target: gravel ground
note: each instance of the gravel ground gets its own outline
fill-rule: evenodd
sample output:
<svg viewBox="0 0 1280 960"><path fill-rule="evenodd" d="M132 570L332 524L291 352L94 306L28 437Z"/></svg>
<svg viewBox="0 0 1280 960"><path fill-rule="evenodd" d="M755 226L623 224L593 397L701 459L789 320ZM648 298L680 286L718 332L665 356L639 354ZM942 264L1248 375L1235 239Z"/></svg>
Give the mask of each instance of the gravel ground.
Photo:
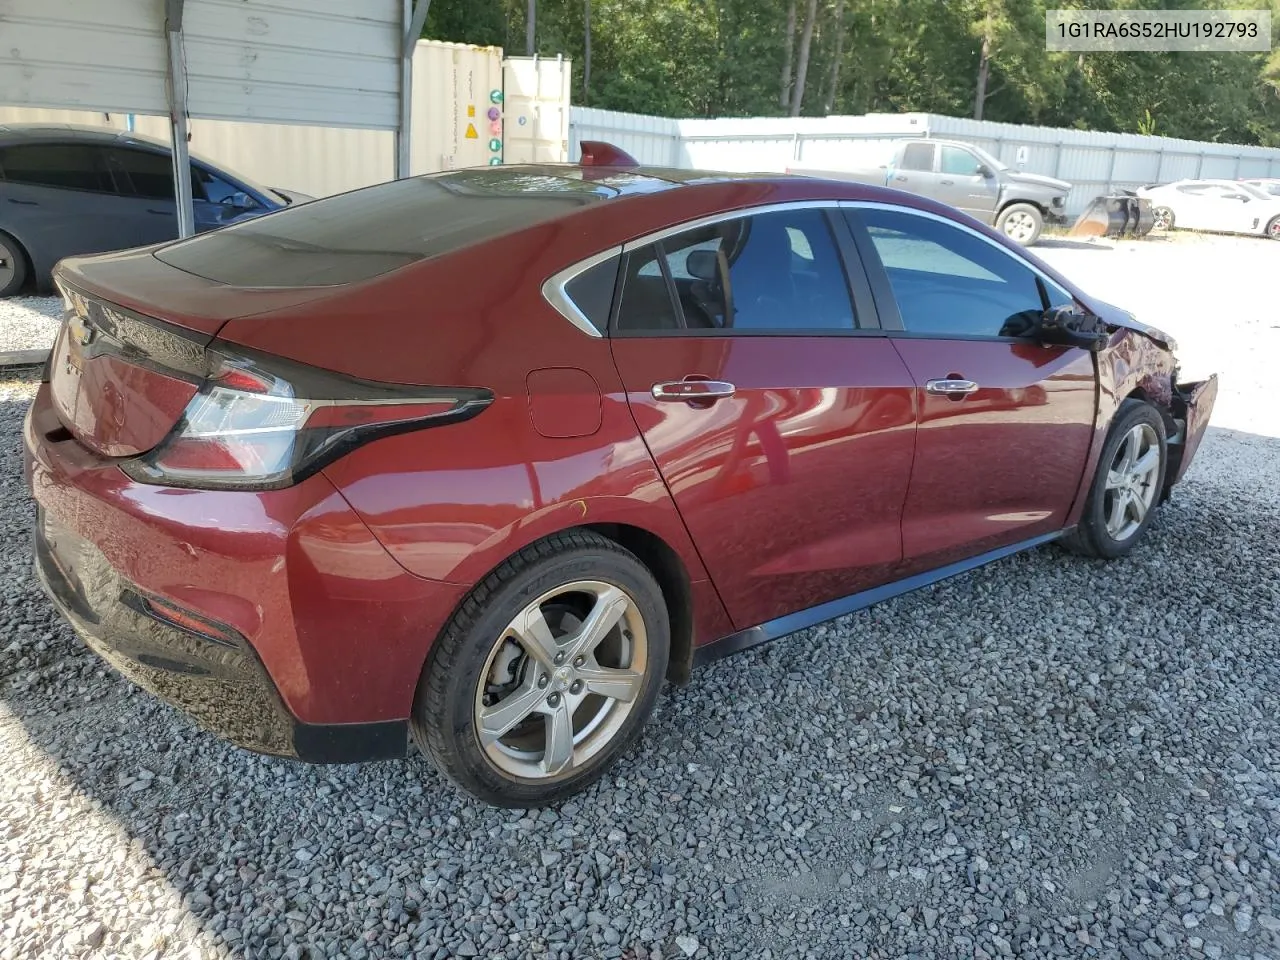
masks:
<svg viewBox="0 0 1280 960"><path fill-rule="evenodd" d="M62 301L57 297L15 297L0 299L0 351L46 349L51 347L58 328Z"/></svg>
<svg viewBox="0 0 1280 960"><path fill-rule="evenodd" d="M1173 247L1051 247L1045 256L1184 339L1189 364L1215 362L1224 373L1221 426L1212 430L1191 473L1134 557L1107 565L1040 549L701 670L687 688L666 691L645 741L597 787L556 811L528 814L483 808L447 788L424 760L324 769L253 756L223 745L112 674L55 619L30 576L26 532L32 513L19 481L18 434L30 384L0 386L0 518L3 522L0 680L0 958L19 957L735 957L1280 957L1280 587L1280 414L1249 405L1264 390L1258 353L1276 336L1256 258L1280 253L1263 242L1212 241L1184 264ZM1184 313L1150 316L1177 302ZM1210 275L1219 297L1197 287Z"/></svg>

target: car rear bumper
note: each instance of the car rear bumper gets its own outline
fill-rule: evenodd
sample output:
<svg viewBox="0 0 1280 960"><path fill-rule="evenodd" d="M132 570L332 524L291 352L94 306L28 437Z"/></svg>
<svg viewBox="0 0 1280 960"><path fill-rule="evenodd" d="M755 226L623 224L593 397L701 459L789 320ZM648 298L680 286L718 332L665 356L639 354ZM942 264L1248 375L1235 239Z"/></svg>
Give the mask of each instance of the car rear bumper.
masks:
<svg viewBox="0 0 1280 960"><path fill-rule="evenodd" d="M348 762L404 755L414 696L432 642L468 589L411 575L391 557L322 473L287 488L262 492L176 489L134 482L110 459L92 453L62 427L45 384L27 414L24 435L26 479L41 513L36 539L36 567L51 597L87 644L135 682L188 712L212 731L250 749L315 761ZM179 615L158 617L151 601Z"/></svg>
<svg viewBox="0 0 1280 960"><path fill-rule="evenodd" d="M166 621L149 599L111 567L102 553L93 545L59 523L41 509L34 534L36 571L45 591L85 644L130 681L190 715L205 729L249 750L315 762L352 762L405 756L408 724L404 721L344 724L303 724L286 708L277 689L248 641L225 627L216 638Z"/></svg>

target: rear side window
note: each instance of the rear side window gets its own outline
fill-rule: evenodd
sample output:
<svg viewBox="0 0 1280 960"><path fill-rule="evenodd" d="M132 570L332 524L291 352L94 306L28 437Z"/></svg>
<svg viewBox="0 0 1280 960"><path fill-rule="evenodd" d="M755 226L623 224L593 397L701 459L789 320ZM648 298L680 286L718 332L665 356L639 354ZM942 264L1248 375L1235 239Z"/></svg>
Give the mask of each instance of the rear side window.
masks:
<svg viewBox="0 0 1280 960"><path fill-rule="evenodd" d="M620 257L614 256L584 271L565 284L564 291L565 295L600 333L606 330L612 305Z"/></svg>
<svg viewBox="0 0 1280 960"><path fill-rule="evenodd" d="M574 211L616 191L604 185L568 177L495 167L394 181L285 209L166 246L155 253L156 258L188 272L229 285L270 287L332 285L362 281L410 264L504 235Z"/></svg>
<svg viewBox="0 0 1280 960"><path fill-rule="evenodd" d="M0 149L0 169L6 181L33 185L108 193L114 192L114 185L105 165L102 149L91 145L50 143L46 144L23 144Z"/></svg>
<svg viewBox="0 0 1280 960"><path fill-rule="evenodd" d="M134 195L150 199L175 200L175 192L171 159L167 156L149 151L129 149L116 149L111 152L118 169L126 176Z"/></svg>
<svg viewBox="0 0 1280 960"><path fill-rule="evenodd" d="M677 234L629 256L618 322L619 331L675 331L682 328L691 333L791 333L854 330L854 313L843 266L824 211L804 208L766 213L723 221Z"/></svg>
<svg viewBox="0 0 1280 960"><path fill-rule="evenodd" d="M908 143L904 150L901 168L906 170L927 171L932 171L933 165L934 145L927 143Z"/></svg>

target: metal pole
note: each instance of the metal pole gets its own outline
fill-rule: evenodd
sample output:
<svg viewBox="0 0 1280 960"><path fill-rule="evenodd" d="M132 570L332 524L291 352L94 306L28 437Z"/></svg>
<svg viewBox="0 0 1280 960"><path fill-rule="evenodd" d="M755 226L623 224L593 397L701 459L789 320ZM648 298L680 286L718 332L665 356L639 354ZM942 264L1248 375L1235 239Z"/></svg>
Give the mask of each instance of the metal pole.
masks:
<svg viewBox="0 0 1280 960"><path fill-rule="evenodd" d="M395 179L402 179L411 176L412 108L413 59L417 43L423 28L431 0L419 0L415 6L414 0L402 0L402 22L404 26L400 63L400 111L396 134Z"/></svg>
<svg viewBox="0 0 1280 960"><path fill-rule="evenodd" d="M1111 157L1107 183L1105 188L1105 192L1110 193L1113 189L1115 174L1118 147L1114 145L1111 148Z"/></svg>
<svg viewBox="0 0 1280 960"><path fill-rule="evenodd" d="M166 0L166 31L168 55L168 104L171 126L171 150L175 188L175 197L179 238L187 238L194 234L194 216L190 161L188 146L187 103L187 75L183 45L182 24L184 0Z"/></svg>

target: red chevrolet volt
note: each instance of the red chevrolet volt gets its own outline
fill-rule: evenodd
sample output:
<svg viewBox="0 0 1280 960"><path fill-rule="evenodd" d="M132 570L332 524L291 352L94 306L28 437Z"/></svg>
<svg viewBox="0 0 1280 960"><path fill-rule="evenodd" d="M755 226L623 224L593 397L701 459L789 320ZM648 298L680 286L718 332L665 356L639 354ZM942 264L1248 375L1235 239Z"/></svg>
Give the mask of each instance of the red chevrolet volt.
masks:
<svg viewBox="0 0 1280 960"><path fill-rule="evenodd" d="M36 566L48 593L85 642L127 676L238 745L309 761L348 762L405 756L411 737L457 785L496 805L539 806L584 789L635 741L664 680L687 681L692 667L1051 540L1101 558L1128 553L1194 457L1216 397L1216 380L1179 384L1170 337L1087 295L1029 253L955 210L913 195L851 183L643 168L606 145L587 145L582 164L466 169L382 184L167 245L64 261L55 273L66 315L25 428L28 480L37 503Z"/></svg>

